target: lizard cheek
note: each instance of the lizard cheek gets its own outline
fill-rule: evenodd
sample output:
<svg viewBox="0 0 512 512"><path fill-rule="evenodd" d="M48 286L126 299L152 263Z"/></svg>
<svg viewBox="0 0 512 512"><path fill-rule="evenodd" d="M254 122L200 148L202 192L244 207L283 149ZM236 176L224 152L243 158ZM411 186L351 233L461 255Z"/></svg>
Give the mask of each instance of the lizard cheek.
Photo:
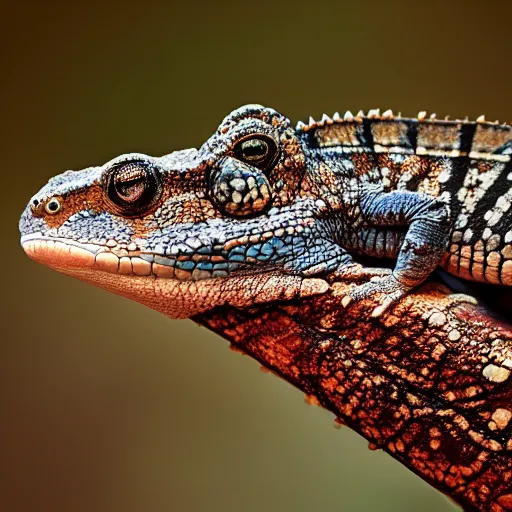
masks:
<svg viewBox="0 0 512 512"><path fill-rule="evenodd" d="M209 186L211 199L218 210L222 213L237 217L245 217L257 215L262 212L270 206L272 198L270 185L268 179L262 171L233 159L226 159L211 173Z"/></svg>

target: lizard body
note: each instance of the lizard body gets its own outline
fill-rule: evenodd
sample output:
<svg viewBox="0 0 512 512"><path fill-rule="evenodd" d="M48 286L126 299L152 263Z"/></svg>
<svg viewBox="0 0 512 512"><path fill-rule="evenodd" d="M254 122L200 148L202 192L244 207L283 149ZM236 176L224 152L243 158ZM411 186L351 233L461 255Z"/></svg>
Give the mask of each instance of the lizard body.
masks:
<svg viewBox="0 0 512 512"><path fill-rule="evenodd" d="M445 288L421 289L407 297L381 319L370 319L364 302L341 312L348 301L372 295L379 314L439 265L460 278L512 286L512 232L510 208L512 199L511 127L494 123L401 118L375 112L329 118L292 128L289 120L271 109L249 105L231 113L200 150L191 149L156 158L138 154L122 155L103 166L57 175L31 199L20 220L23 247L30 257L65 273L143 303L172 317L194 317L306 392L311 402L321 404L368 439L373 448L382 448L469 510L500 512L512 509L511 428L509 381L512 366L510 330L474 306L473 299L449 293ZM397 260L393 273L384 268L367 268L356 262L358 254Z"/></svg>
<svg viewBox="0 0 512 512"><path fill-rule="evenodd" d="M173 317L187 317L219 305L244 306L325 292L328 287L324 277L358 280L373 279L353 287L342 305L374 295L381 296L376 316L425 279L439 265L460 278L510 286L512 282L512 128L496 123L440 120L420 114L417 119L397 117L389 112L326 117L293 128L289 120L274 110L250 104L233 111L199 150L191 149L156 158L140 154L125 154L101 166L56 176L32 198L20 220L23 247L31 257L71 275L146 304ZM352 258L357 255L396 259L395 269L364 267Z"/></svg>

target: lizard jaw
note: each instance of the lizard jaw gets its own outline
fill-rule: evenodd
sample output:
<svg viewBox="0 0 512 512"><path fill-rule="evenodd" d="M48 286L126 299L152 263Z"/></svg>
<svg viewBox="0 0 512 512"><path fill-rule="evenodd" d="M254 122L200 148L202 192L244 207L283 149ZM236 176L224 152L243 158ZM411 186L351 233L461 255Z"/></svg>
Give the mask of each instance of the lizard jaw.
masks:
<svg viewBox="0 0 512 512"><path fill-rule="evenodd" d="M23 236L21 240L22 247L28 256L35 261L60 272L116 294L144 304L172 318L186 318L207 310L211 308L212 294L215 290L211 283L198 283L191 281L180 281L176 279L158 279L155 274L136 275L131 272L123 274L119 273L119 258L110 252L103 251L101 247L90 244L80 244L73 241L53 240L37 234ZM108 255L107 259L98 258L99 254ZM117 260L114 267L113 258Z"/></svg>
<svg viewBox="0 0 512 512"><path fill-rule="evenodd" d="M328 290L329 286L323 279L307 278L274 271L249 275L236 275L196 280L180 280L175 276L161 274L169 270L157 268L165 265L151 264L137 257L132 257L147 265L135 261L128 272L122 273L120 269L120 259L114 253L105 251L103 247L91 244L81 244L72 240L60 239L53 239L37 233L22 236L21 243L24 250L30 258L60 272L119 295L141 303L172 318L187 318L219 306L227 304L237 307L248 307L263 303L291 299L324 293Z"/></svg>

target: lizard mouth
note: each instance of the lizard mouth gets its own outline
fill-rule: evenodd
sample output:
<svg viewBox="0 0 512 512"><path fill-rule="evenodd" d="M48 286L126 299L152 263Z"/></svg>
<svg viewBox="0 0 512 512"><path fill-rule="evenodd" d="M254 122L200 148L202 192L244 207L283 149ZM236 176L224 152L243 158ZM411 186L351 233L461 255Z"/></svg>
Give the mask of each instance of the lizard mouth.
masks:
<svg viewBox="0 0 512 512"><path fill-rule="evenodd" d="M21 236L21 245L28 256L37 262L66 273L87 269L125 276L152 276L156 278L173 279L179 281L196 281L211 278L228 276L226 260L219 256L208 257L202 254L195 262L193 257L181 256L177 258L168 258L137 251L124 251L120 253L105 246L87 243L80 243L74 240L68 239L48 237L38 233ZM209 270L204 269L209 265Z"/></svg>
<svg viewBox="0 0 512 512"><path fill-rule="evenodd" d="M237 275L229 275L222 277L211 274L209 279L197 279L193 271L188 273L185 279L180 279L179 269L141 259L141 255L119 256L115 254L106 247L93 244L84 244L71 240L45 237L41 232L22 236L21 241L22 247L30 258L63 273L111 292L141 303L172 318L187 318L208 310L215 306L227 304L237 307L247 307L262 303L278 300L288 300L305 294L324 293L328 287L327 283L319 279L304 279L296 275L289 275L276 271ZM126 257L131 262L129 267L127 262L124 268L122 262Z"/></svg>
<svg viewBox="0 0 512 512"><path fill-rule="evenodd" d="M73 240L50 238L38 233L21 236L21 245L28 256L35 261L43 264L65 274L119 295L144 304L172 318L186 318L210 309L218 291L222 289L226 280L222 278L203 279L202 281L193 281L190 272L186 280L179 280L175 270L161 269L162 265L148 262L137 256L118 256L103 246L92 244L82 244ZM123 265L122 260L131 262Z"/></svg>
<svg viewBox="0 0 512 512"><path fill-rule="evenodd" d="M46 237L44 235L35 233L21 236L21 244L26 254L35 261L56 269L91 268L95 266L95 257L101 247L90 244L89 248L83 244Z"/></svg>

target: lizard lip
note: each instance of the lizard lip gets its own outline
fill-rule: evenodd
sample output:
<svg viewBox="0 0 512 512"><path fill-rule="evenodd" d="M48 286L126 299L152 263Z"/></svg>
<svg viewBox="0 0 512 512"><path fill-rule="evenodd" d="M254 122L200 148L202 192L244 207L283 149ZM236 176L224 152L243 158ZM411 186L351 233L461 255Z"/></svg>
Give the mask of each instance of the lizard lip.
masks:
<svg viewBox="0 0 512 512"><path fill-rule="evenodd" d="M167 278L174 278L178 280L187 280L192 279L192 272L154 263L149 262L135 255L119 256L105 247L94 244L84 244L71 240L46 237L38 233L22 236L21 244L26 254L32 259L37 262L58 270L65 271L88 269L123 275L149 276Z"/></svg>
<svg viewBox="0 0 512 512"><path fill-rule="evenodd" d="M295 298L302 293L309 293L311 285L319 293L324 293L328 287L327 283L320 279L304 279L299 276L274 272L199 279L190 271L183 279L179 269L146 261L136 256L119 257L105 247L92 244L82 244L72 240L51 238L39 233L22 236L21 241L23 248L29 257L58 271L122 296L144 304L172 318L187 318L208 310L215 306L229 303L237 307L246 307L274 300L285 300ZM121 259L128 260L130 267L122 268ZM282 284L276 287L276 281Z"/></svg>
<svg viewBox="0 0 512 512"><path fill-rule="evenodd" d="M101 250L101 246L86 245L71 241L46 237L39 233L35 233L21 236L21 244L26 254L35 261L57 269L88 268L94 266L96 254Z"/></svg>
<svg viewBox="0 0 512 512"><path fill-rule="evenodd" d="M131 266L122 267L119 257L102 246L91 244L81 244L72 240L49 238L40 233L21 236L21 245L30 258L63 273L120 295L142 303L173 318L186 318L211 308L209 300L214 294L217 284L215 279L206 279L202 281L194 281L189 273L188 279L173 278L169 279L159 279L159 265L149 263L137 257L126 257Z"/></svg>

